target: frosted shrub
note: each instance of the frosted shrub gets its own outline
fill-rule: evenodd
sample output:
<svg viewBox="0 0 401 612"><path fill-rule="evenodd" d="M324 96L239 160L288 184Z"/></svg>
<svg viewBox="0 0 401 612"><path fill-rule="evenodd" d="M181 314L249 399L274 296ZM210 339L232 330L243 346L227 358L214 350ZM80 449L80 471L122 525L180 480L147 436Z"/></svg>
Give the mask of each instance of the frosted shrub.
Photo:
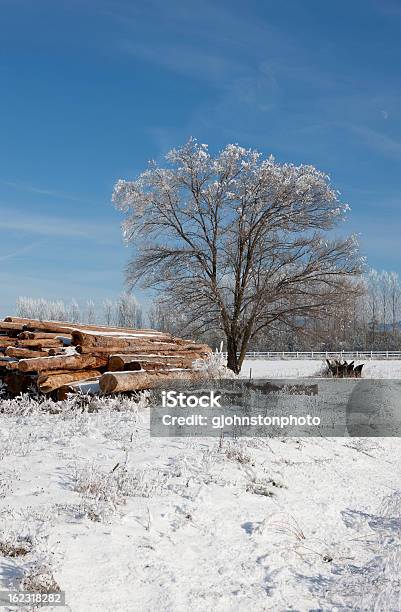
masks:
<svg viewBox="0 0 401 612"><path fill-rule="evenodd" d="M0 414L5 414L15 416L21 416L36 415L42 413L67 415L78 411L93 412L102 412L107 409L107 410L119 412L136 412L145 408L149 397L149 393L143 393L139 397L113 396L104 397L81 394L70 394L67 399L59 402L53 400L47 396L32 392L32 393L21 394L16 397L8 399L2 399L0 396Z"/></svg>
<svg viewBox="0 0 401 612"><path fill-rule="evenodd" d="M6 383L4 383L0 378L0 400L3 398L5 398L7 394L7 387Z"/></svg>
<svg viewBox="0 0 401 612"><path fill-rule="evenodd" d="M14 531L2 529L0 532L0 555L7 557L18 557L27 555L33 550L33 540L30 535L20 534Z"/></svg>
<svg viewBox="0 0 401 612"><path fill-rule="evenodd" d="M161 493L168 480L168 476L157 470L136 470L130 471L124 466L117 464L110 472L106 472L97 466L84 467L76 470L73 480L73 489L82 495L81 507L84 513L93 520L103 520L111 516L117 509L119 505L124 504L127 497L150 497Z"/></svg>
<svg viewBox="0 0 401 612"><path fill-rule="evenodd" d="M12 416L20 416L35 415L46 412L49 413L59 413L61 410L61 406L57 403L43 395L20 394L20 395L13 398L0 400L0 414L4 414Z"/></svg>
<svg viewBox="0 0 401 612"><path fill-rule="evenodd" d="M22 590L33 592L45 593L48 592L60 592L61 590L53 575L53 569L51 565L47 560L38 559L27 567L22 578L20 585Z"/></svg>
<svg viewBox="0 0 401 612"><path fill-rule="evenodd" d="M254 463L251 457L246 451L245 445L235 445L231 442L229 442L228 447L225 451L225 455L229 460L237 462L241 464L249 464L253 465Z"/></svg>
<svg viewBox="0 0 401 612"><path fill-rule="evenodd" d="M336 557L332 560L332 572L330 577L323 582L320 580L321 576L306 578L310 588L324 605L324 609L331 609L335 606L340 610L370 610L374 612L401 610L401 493L397 491L384 498L376 516L353 511L344 512L347 526L361 531L363 538L357 537L352 538L353 548L358 541L365 542L369 550L361 550L360 555L364 561L359 562L354 558L356 550L353 550L353 559L351 563ZM366 559L366 552L370 553Z"/></svg>
<svg viewBox="0 0 401 612"><path fill-rule="evenodd" d="M12 485L10 481L3 476L0 476L0 499L5 497L12 492ZM1 458L1 453L0 456Z"/></svg>
<svg viewBox="0 0 401 612"><path fill-rule="evenodd" d="M194 369L203 373L206 377L211 378L235 378L236 376L233 371L227 368L225 362L226 360L222 352L216 350L214 353L210 353L206 358L196 360L193 365Z"/></svg>

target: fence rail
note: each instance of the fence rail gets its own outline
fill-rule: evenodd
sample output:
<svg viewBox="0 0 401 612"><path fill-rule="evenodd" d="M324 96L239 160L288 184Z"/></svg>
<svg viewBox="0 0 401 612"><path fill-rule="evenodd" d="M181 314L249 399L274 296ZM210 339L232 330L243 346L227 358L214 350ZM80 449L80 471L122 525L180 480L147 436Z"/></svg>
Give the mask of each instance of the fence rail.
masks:
<svg viewBox="0 0 401 612"><path fill-rule="evenodd" d="M294 352L282 351L269 351L265 352L246 352L245 359L329 359L333 358L340 359L401 359L401 351L316 351L309 351L305 352L299 351ZM223 353L224 357L227 357L227 353Z"/></svg>

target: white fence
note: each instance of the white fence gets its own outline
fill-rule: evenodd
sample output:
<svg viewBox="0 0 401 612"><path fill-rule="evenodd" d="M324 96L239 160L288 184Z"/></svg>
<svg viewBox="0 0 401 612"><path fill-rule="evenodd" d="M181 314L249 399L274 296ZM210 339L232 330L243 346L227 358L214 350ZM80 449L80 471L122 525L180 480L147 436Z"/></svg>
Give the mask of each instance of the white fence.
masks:
<svg viewBox="0 0 401 612"><path fill-rule="evenodd" d="M267 351L269 352L247 352L245 358L248 359L269 359L273 360L284 359L352 359L356 360L365 359L401 359L401 351L342 351L326 352L327 351L290 352L286 351L280 352ZM227 353L222 354L227 358Z"/></svg>

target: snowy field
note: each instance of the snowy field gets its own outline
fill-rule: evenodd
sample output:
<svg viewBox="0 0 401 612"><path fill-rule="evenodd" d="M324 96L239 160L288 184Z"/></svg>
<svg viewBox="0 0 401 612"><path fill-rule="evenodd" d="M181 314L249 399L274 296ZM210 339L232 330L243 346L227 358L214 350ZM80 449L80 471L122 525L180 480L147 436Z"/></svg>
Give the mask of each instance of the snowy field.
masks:
<svg viewBox="0 0 401 612"><path fill-rule="evenodd" d="M251 360L244 360L241 373L241 377L248 378L251 370L252 378L286 378L309 377L321 376L322 372L327 369L325 363L320 360L314 360L310 359L306 360L297 359L287 360L264 360L255 359ZM363 374L363 378L383 378L390 379L401 378L401 360L361 360L355 362L355 364L364 363Z"/></svg>
<svg viewBox="0 0 401 612"><path fill-rule="evenodd" d="M343 610L395 612L401 610L401 443L396 438L291 438L223 440L214 439L154 438L149 437L149 411L145 402L117 399L38 404L21 400L0 401L0 575L1 588L57 586L66 593L67 610L83 612L118 611L160 612L215 611L321 611ZM321 362L252 362L253 376L314 376ZM392 379L400 375L401 363L380 362L381 373ZM380 366L371 362L372 374Z"/></svg>

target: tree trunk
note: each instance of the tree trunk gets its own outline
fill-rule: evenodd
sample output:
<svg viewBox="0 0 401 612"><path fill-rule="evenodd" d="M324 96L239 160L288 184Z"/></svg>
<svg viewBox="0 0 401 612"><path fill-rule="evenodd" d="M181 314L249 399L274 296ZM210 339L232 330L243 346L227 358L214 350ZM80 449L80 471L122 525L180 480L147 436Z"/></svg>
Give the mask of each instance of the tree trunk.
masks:
<svg viewBox="0 0 401 612"><path fill-rule="evenodd" d="M229 335L227 337L227 367L232 370L235 374L239 374L240 370L240 366L238 357L237 353L238 349L237 340L233 336Z"/></svg>

